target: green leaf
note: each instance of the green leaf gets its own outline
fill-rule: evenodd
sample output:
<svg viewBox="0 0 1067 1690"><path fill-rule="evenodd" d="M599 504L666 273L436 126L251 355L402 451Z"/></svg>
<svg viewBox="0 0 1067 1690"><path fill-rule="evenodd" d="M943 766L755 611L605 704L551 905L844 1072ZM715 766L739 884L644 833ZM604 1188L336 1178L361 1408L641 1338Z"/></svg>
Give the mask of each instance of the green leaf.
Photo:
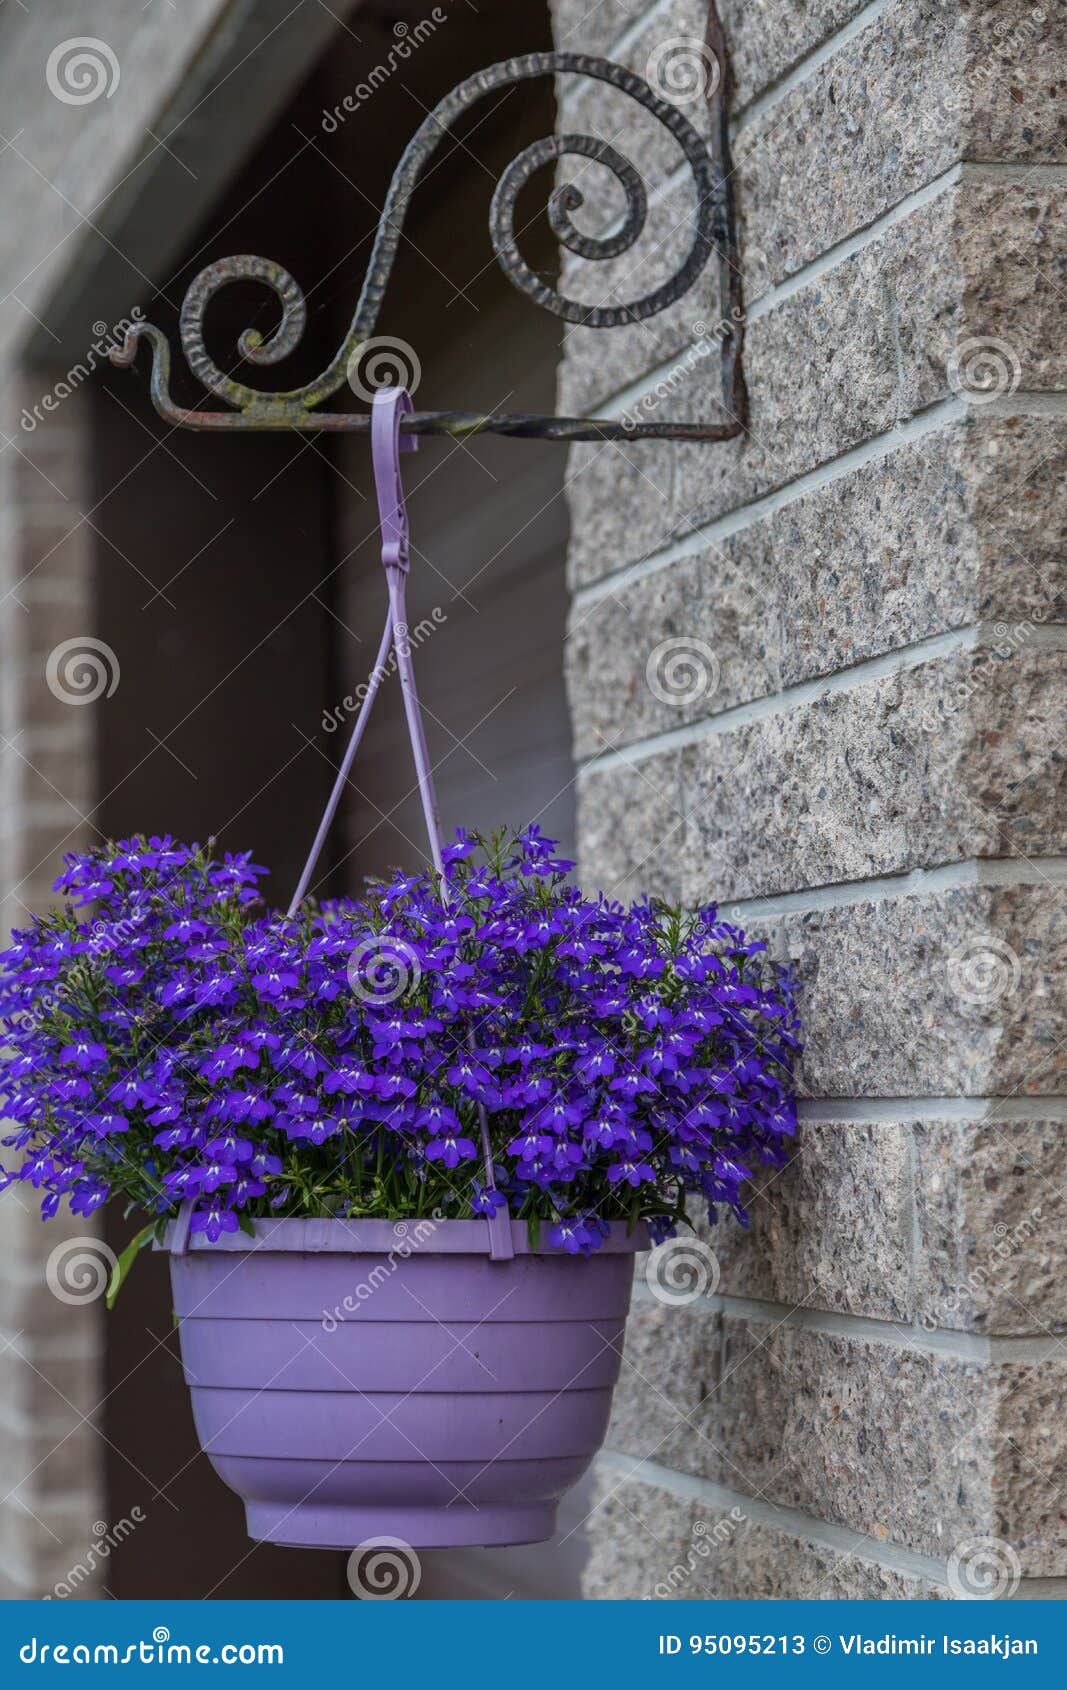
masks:
<svg viewBox="0 0 1067 1690"><path fill-rule="evenodd" d="M109 1311L113 1308L120 1290L138 1254L155 1236L158 1223L154 1220L138 1232L117 1258L106 1292L106 1305Z"/></svg>

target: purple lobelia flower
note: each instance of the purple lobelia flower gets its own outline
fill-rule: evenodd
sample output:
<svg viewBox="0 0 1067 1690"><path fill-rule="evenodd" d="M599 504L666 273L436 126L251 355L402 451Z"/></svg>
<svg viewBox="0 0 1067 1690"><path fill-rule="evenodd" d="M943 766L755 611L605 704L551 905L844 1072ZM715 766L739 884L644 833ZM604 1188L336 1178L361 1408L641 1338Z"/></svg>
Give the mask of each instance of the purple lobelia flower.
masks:
<svg viewBox="0 0 1067 1690"><path fill-rule="evenodd" d="M133 838L67 858L57 885L67 904L16 934L0 961L0 1095L12 1164L0 1185L17 1180L38 1190L46 1217L65 1203L84 1216L112 1198L141 1209L159 1232L183 1200L194 1203L192 1227L212 1242L267 1215L471 1218L507 1208L569 1253L596 1250L610 1221L648 1221L657 1239L669 1235L690 1197L744 1218L744 1191L757 1167L781 1165L797 1119L789 1078L800 1041L790 977L711 906L687 914L644 899L628 906L582 894L552 843L534 826L517 835L459 835L444 853L448 900L431 874L397 874L351 898L281 917L260 903L261 870L246 854L220 857L165 837ZM485 1178L482 1119L493 1156L493 1186ZM398 963L379 973L360 964L368 955Z"/></svg>

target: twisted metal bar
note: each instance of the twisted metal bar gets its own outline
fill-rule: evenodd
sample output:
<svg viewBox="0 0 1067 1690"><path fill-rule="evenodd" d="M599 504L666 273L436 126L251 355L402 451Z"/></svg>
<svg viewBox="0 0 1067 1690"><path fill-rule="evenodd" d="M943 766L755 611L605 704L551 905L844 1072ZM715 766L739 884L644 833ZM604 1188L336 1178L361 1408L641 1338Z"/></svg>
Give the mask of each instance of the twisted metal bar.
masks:
<svg viewBox="0 0 1067 1690"><path fill-rule="evenodd" d="M267 339L250 327L237 340L241 358L260 367L277 363L299 345L308 319L305 299L297 282L282 266L249 254L222 259L200 271L188 290L180 313L180 338L190 369L207 389L234 411L187 411L173 404L169 391L170 348L160 330L145 322L131 326L122 348L110 354L115 364L131 365L142 335L153 348L151 391L156 410L172 424L202 430L233 428L368 432L368 415L318 412L314 409L343 387L376 326L411 200L421 175L456 119L485 94L544 75L571 74L598 79L620 89L661 122L683 151L694 180L696 205L690 250L674 275L648 294L621 305L593 306L573 300L543 281L520 255L514 226L517 197L537 171L569 155L594 160L613 173L625 196L626 213L616 232L600 237L583 234L572 221L584 198L575 184L555 188L547 212L553 232L568 251L591 261L611 260L630 249L641 235L647 219L647 194L639 172L612 145L593 137L564 133L532 143L510 164L497 185L490 211L490 234L497 260L512 283L540 306L568 322L601 329L639 322L665 309L688 291L717 249L721 265L729 256L729 206L723 156L707 147L689 120L634 73L600 58L568 53L536 53L505 60L463 81L428 115L406 148L392 179L352 322L333 360L315 380L284 392L262 393L222 372L205 348L204 321L209 302L224 285L241 280L261 282L273 292L281 308L280 322ZM740 416L724 424L631 422L455 413L416 413L403 419L405 432L466 436L486 431L553 439L727 439L740 432ZM724 357L735 363L740 324L735 311L723 331Z"/></svg>

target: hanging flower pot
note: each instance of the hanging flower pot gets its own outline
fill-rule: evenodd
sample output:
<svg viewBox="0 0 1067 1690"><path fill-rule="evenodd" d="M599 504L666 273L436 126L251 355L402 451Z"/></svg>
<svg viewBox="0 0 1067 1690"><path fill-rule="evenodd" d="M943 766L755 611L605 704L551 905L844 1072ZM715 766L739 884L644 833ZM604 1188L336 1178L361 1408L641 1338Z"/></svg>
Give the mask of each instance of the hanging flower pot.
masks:
<svg viewBox="0 0 1067 1690"><path fill-rule="evenodd" d="M539 828L442 841L407 640L404 584L408 548L398 463L402 393L376 399L372 433L390 605L377 664L300 884L285 914L262 910L259 869L248 859L143 836L70 857L57 885L68 904L17 935L0 962L0 1096L22 1164L5 1176L39 1188L46 1219L64 1202L81 1215L116 1197L150 1218L116 1264L111 1298L144 1243L169 1248L183 1357L201 1442L220 1476L244 1498L253 1537L338 1548L389 1535L418 1547L531 1541L551 1533L558 1497L584 1470L603 1437L619 1365L635 1250L684 1224L690 1196L744 1217L743 1189L758 1164L781 1165L796 1120L788 1076L799 1038L790 978L711 905L691 911L584 896ZM391 649L395 651L433 864L321 907L304 897Z"/></svg>
<svg viewBox="0 0 1067 1690"><path fill-rule="evenodd" d="M491 1260L485 1220L413 1222L281 1219L257 1222L254 1239L229 1233L212 1244L195 1234L183 1253L176 1226L169 1236L174 1301L197 1433L217 1473L245 1502L250 1536L281 1544L348 1549L373 1537L390 1536L416 1548L523 1543L552 1536L558 1500L584 1472L604 1436L619 1365L639 1233L615 1225L590 1257L531 1247L525 1226L511 1224L512 1258Z"/></svg>

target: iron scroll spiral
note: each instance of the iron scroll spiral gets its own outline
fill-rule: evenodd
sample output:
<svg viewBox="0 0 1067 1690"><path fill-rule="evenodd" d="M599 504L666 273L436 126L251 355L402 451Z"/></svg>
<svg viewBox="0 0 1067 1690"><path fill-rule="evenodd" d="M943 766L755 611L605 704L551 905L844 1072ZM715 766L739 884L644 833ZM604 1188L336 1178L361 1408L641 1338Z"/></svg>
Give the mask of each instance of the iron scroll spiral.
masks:
<svg viewBox="0 0 1067 1690"><path fill-rule="evenodd" d="M692 124L639 76L604 59L578 54L545 52L514 57L483 70L462 82L428 115L407 146L389 187L352 323L334 358L318 378L286 392L263 393L223 373L205 348L204 321L208 304L221 287L238 280L262 282L273 292L282 310L279 324L266 339L253 327L242 332L237 345L243 359L257 365L275 365L298 346L306 326L307 306L299 285L283 267L256 256L238 255L213 263L199 273L187 291L180 314L180 338L189 366L206 388L243 414L241 421L275 423L287 413L298 419L344 386L353 359L373 334L414 191L425 168L456 119L487 94L542 75L572 74L607 82L635 100L671 133L687 160L697 193L691 249L673 276L651 292L624 305L593 306L569 298L542 280L520 256L515 226L517 196L537 171L567 156L579 156L605 166L619 182L625 197L625 215L616 231L600 236L583 235L572 219L584 200L576 184L554 188L547 207L550 224L560 243L574 255L597 262L615 258L630 249L642 234L647 218L646 188L636 168L606 141L578 134L559 134L531 144L510 164L497 185L490 212L490 234L497 260L512 283L543 308L568 322L601 329L635 323L660 312L691 288L721 238L725 204L723 171ZM166 368L160 368L163 335L146 324L134 326L117 361L131 362L139 334L145 334L154 348L153 394L168 400Z"/></svg>

